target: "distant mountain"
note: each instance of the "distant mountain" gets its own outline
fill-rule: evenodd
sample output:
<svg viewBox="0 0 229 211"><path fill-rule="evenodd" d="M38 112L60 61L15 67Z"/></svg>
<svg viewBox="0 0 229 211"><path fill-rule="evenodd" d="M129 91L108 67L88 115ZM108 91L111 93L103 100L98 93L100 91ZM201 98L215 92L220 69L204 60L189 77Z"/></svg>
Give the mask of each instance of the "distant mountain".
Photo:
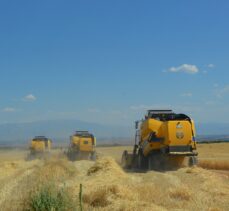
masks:
<svg viewBox="0 0 229 211"><path fill-rule="evenodd" d="M44 135L58 142L64 141L64 142L69 140L69 136L75 132L73 131L80 130L87 130L93 133L96 137L102 139L100 140L110 139L127 138L133 136L133 128L129 127L110 125L104 125L95 123L91 123L77 120L51 120L47 121L40 121L28 123L18 123L4 124L0 124L0 144L21 143L27 143L29 139L37 135Z"/></svg>
<svg viewBox="0 0 229 211"><path fill-rule="evenodd" d="M51 120L47 121L40 121L28 123L22 123L0 124L0 145L9 145L13 144L15 145L26 144L28 141L30 139L37 135L44 135L51 138L57 143L68 143L70 135L76 130L88 130L94 134L98 139L100 144L108 143L131 143L134 136L134 129L133 125L124 126L110 125L106 125L76 120ZM229 137L229 123L197 123L196 126L198 136L205 140L211 137L211 139Z"/></svg>
<svg viewBox="0 0 229 211"><path fill-rule="evenodd" d="M204 136L211 135L229 135L229 123L197 123L196 126L197 134L200 135L206 135Z"/></svg>

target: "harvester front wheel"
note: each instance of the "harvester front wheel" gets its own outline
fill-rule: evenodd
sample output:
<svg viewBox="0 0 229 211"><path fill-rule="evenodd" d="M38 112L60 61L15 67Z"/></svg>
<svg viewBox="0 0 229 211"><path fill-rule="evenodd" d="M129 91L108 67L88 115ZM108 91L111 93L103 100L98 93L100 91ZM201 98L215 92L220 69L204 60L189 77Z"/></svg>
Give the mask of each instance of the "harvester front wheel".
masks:
<svg viewBox="0 0 229 211"><path fill-rule="evenodd" d="M126 169L126 168L130 167L128 165L128 152L129 151L125 150L122 155L121 164L122 168Z"/></svg>
<svg viewBox="0 0 229 211"><path fill-rule="evenodd" d="M146 169L147 169L148 163L148 159L143 155L142 151L139 150L138 154L137 161L138 168L143 170Z"/></svg>

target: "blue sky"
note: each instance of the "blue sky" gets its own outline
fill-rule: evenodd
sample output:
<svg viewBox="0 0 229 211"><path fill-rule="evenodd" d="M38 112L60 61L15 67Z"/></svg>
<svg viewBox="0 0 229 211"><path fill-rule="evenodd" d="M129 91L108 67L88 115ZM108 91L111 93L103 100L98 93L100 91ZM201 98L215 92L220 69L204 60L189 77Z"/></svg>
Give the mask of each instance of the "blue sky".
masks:
<svg viewBox="0 0 229 211"><path fill-rule="evenodd" d="M10 1L2 0L0 4L0 123L15 122L22 122L55 119L77 119L94 122L125 125L130 124L136 119L141 118L145 111L150 108L170 108L178 112L189 114L198 122L229 122L229 12L229 1L183 1L179 0L143 1L99 1L57 1Z"/></svg>

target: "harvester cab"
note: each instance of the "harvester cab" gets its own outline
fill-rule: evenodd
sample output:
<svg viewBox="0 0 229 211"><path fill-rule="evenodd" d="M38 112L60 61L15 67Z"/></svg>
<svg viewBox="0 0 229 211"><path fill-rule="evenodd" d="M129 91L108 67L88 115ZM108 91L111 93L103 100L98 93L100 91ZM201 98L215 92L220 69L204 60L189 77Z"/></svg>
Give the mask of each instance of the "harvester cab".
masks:
<svg viewBox="0 0 229 211"><path fill-rule="evenodd" d="M135 142L133 153L129 153L128 151L124 151L122 158L122 163L123 167L127 168L154 169L161 169L173 167L177 167L181 166L184 162L185 158L188 157L190 167L191 166L197 163L196 155L197 156L196 148L195 131L194 121L191 118L184 114L177 114L170 110L149 110L145 116L145 119L135 124L136 127Z"/></svg>
<svg viewBox="0 0 229 211"><path fill-rule="evenodd" d="M92 134L87 131L76 131L74 135L70 136L70 142L68 150L67 155L69 159L75 161L73 160L88 159L95 160L96 158L96 153L95 149L96 145L96 139L93 134Z"/></svg>

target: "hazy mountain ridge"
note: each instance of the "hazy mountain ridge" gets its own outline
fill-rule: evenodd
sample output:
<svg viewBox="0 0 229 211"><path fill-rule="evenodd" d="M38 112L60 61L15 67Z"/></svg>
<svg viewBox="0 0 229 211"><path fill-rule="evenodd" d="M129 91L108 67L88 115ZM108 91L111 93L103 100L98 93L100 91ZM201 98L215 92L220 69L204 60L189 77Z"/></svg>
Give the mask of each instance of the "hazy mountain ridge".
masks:
<svg viewBox="0 0 229 211"><path fill-rule="evenodd" d="M69 141L69 136L76 130L88 130L94 134L99 139L101 143L113 142L114 143L127 142L127 140L132 140L134 136L134 125L126 126L106 125L95 123L86 122L78 120L49 120L45 121L40 121L29 123L18 123L0 124L0 141L1 145L7 145L13 143L27 143L29 139L37 135L44 135L54 140L59 143ZM217 138L223 139L229 137L229 123L197 123L196 126L197 132L199 139L212 139Z"/></svg>
<svg viewBox="0 0 229 211"><path fill-rule="evenodd" d="M110 139L116 139L120 137L124 138L128 138L132 136L133 130L131 127L117 126L104 125L95 123L91 123L78 120L50 120L46 121L40 121L28 123L18 123L0 124L0 143L21 142L25 143L31 138L37 135L44 135L54 140L61 141L68 141L70 135L74 133L74 131L79 130L87 130L93 133L97 137L103 139L109 138Z"/></svg>
<svg viewBox="0 0 229 211"><path fill-rule="evenodd" d="M206 136L210 135L212 136L216 135L221 136L221 135L228 136L229 134L229 123L197 123L196 126L196 130L198 135L202 135Z"/></svg>

